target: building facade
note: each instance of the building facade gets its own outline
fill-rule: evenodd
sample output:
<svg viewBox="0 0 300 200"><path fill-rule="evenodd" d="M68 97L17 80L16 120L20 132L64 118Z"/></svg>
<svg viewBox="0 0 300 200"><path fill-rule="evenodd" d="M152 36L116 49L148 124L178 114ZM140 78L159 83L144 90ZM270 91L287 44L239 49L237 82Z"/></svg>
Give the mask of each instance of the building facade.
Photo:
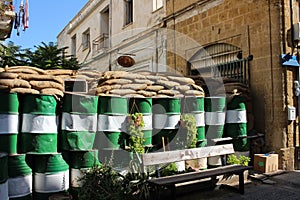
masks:
<svg viewBox="0 0 300 200"><path fill-rule="evenodd" d="M252 100L255 130L265 135L265 150L279 153L279 167L286 170L299 169L299 137L298 118L290 120L289 115L289 108L296 108L299 114L298 98L295 94L294 80L299 80L299 67L283 64L282 55L298 55L298 43L300 36L298 24L299 20L299 0L161 0L146 0L142 1L128 0L90 0L86 5L70 22L57 37L58 47L69 46L68 53L75 55L85 68L94 69L101 71L112 70L128 70L133 71L144 70L156 72L163 71L169 71L185 75L211 74L214 66L221 67L228 66L228 63L238 63L245 66L241 80L250 87ZM137 64L130 68L123 68L116 62L119 55L128 55L133 57Z"/></svg>

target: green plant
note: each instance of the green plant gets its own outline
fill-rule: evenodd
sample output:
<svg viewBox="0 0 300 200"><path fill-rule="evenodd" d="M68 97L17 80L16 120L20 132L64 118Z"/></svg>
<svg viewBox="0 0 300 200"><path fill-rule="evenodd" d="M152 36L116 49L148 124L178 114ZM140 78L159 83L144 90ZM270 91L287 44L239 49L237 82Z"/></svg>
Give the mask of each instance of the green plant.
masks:
<svg viewBox="0 0 300 200"><path fill-rule="evenodd" d="M233 155L229 155L227 158L227 163L230 164L237 164L245 166L249 166L248 165L251 159L249 157L245 156L240 156L239 159L236 155L232 154Z"/></svg>
<svg viewBox="0 0 300 200"><path fill-rule="evenodd" d="M97 166L85 173L82 179L83 183L82 187L78 188L78 199L81 200L121 200L119 199L126 200L139 200L148 199L149 195L149 191L145 180L141 179L134 182L129 175L123 176L108 165L102 164L101 166Z"/></svg>
<svg viewBox="0 0 300 200"><path fill-rule="evenodd" d="M178 148L194 148L196 147L197 139L197 133L196 120L193 114L182 114L181 116L180 123L180 127L178 133L176 137L176 144Z"/></svg>
<svg viewBox="0 0 300 200"><path fill-rule="evenodd" d="M127 132L129 135L129 144L130 150L131 152L135 152L141 154L145 153L145 149L143 143L144 145L145 140L143 131L144 125L143 117L142 113L133 113L135 114L130 114L128 115L127 126Z"/></svg>

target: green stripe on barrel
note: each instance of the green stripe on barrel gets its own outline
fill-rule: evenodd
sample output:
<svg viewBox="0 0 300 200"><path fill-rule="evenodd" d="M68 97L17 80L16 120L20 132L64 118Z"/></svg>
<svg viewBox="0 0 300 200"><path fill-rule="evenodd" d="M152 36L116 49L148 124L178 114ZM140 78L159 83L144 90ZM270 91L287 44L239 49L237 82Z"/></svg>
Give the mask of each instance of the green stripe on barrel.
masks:
<svg viewBox="0 0 300 200"><path fill-rule="evenodd" d="M8 193L8 158L7 153L0 153L0 189L1 199L6 200L10 199L9 198Z"/></svg>
<svg viewBox="0 0 300 200"><path fill-rule="evenodd" d="M85 95L66 93L64 97L63 107L62 120L61 126L62 132L60 140L61 145L60 146L62 150L82 150L91 149L94 143L97 125L97 111L98 97L95 96Z"/></svg>
<svg viewBox="0 0 300 200"><path fill-rule="evenodd" d="M165 145L172 142L178 132L181 112L181 100L182 99L173 97L175 98L169 97L171 98L153 98L153 104L152 108L153 114L153 126L154 130L153 135L153 142L155 146L156 150L161 148Z"/></svg>
<svg viewBox="0 0 300 200"><path fill-rule="evenodd" d="M140 113L143 115L143 119L145 126L143 130L145 140L144 141L144 145L147 146L151 146L152 144L152 98L130 98L129 101L129 113L132 114L136 113Z"/></svg>
<svg viewBox="0 0 300 200"><path fill-rule="evenodd" d="M28 156L27 161L32 164L33 176L33 195L34 199L42 200L47 199L54 194L67 192L69 188L69 166L62 157L61 153L45 154L29 153L25 156Z"/></svg>
<svg viewBox="0 0 300 200"><path fill-rule="evenodd" d="M25 154L15 154L13 155L9 155L8 158L8 177L9 175L8 183L9 195L10 199L20 200L21 199L31 199L32 193L32 171L30 167L27 164L25 160Z"/></svg>
<svg viewBox="0 0 300 200"><path fill-rule="evenodd" d="M181 112L184 113L194 114L196 120L197 134L197 141L198 139L197 146L199 147L203 146L205 138L205 118L204 101L204 97L189 96L185 96L187 97L182 98L181 103Z"/></svg>
<svg viewBox="0 0 300 200"><path fill-rule="evenodd" d="M242 138L242 136L247 136L247 119L246 102L247 100L245 96L239 95L235 95L232 99L227 105L226 118L226 122L224 132L224 136L234 138L233 142L234 148L237 151L248 151L249 149L249 142L247 138Z"/></svg>
<svg viewBox="0 0 300 200"><path fill-rule="evenodd" d="M208 145L211 145L212 143L211 139L220 138L224 137L223 136L225 120L225 115L226 115L225 111L226 107L226 98L221 96L216 96L212 97L205 97L204 101L205 111L205 124L206 124L205 128L206 133L206 137L208 140Z"/></svg>
<svg viewBox="0 0 300 200"><path fill-rule="evenodd" d="M0 91L0 151L2 152L6 152L9 154L13 154L17 153L17 140L19 128L19 101L17 93L1 93Z"/></svg>
<svg viewBox="0 0 300 200"><path fill-rule="evenodd" d="M98 105L98 121L96 138L94 147L98 149L118 149L125 144L126 126L126 120L128 113L128 99L123 97L109 96L99 96Z"/></svg>
<svg viewBox="0 0 300 200"><path fill-rule="evenodd" d="M32 152L43 153L52 153L57 152L57 135L58 131L57 109L57 101L55 97L51 95L32 94L28 94L23 97L22 112L21 139L20 148L22 153Z"/></svg>

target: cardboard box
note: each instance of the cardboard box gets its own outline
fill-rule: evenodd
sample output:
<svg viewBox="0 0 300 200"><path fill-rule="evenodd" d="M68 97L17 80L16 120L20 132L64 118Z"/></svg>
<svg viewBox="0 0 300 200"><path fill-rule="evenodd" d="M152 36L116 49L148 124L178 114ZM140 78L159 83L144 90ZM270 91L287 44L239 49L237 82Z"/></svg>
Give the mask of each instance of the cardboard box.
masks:
<svg viewBox="0 0 300 200"><path fill-rule="evenodd" d="M261 154L255 154L254 157L254 170L259 172L266 173L270 172L274 172L278 170L278 154L267 154L269 155Z"/></svg>

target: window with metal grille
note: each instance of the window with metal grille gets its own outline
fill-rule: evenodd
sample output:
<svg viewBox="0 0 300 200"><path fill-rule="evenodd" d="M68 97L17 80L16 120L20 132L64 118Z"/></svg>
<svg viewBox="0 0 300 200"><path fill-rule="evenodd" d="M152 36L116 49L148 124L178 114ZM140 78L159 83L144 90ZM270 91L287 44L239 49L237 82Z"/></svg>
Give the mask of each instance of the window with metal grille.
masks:
<svg viewBox="0 0 300 200"><path fill-rule="evenodd" d="M249 57L243 58L242 50L235 46L225 43L216 43L218 44L213 44L206 47L200 50L194 54L188 63L190 75L196 75L200 74L203 77L225 77L239 80L239 81L244 83L248 83L249 77L248 69L249 63Z"/></svg>

